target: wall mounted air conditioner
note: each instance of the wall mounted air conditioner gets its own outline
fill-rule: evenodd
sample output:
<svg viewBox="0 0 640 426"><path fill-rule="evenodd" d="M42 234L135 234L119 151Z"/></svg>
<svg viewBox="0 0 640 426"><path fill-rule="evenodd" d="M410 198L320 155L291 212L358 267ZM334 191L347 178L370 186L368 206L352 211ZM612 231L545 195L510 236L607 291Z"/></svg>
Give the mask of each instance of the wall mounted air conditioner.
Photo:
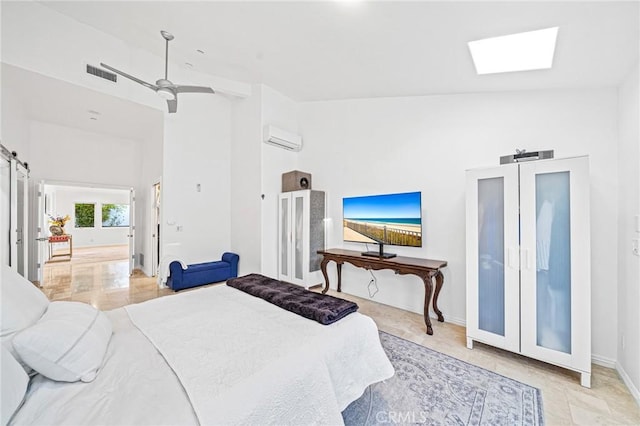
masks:
<svg viewBox="0 0 640 426"><path fill-rule="evenodd" d="M302 148L302 140L301 136L294 133L283 130L271 125L265 125L263 132L263 141L268 144L282 148L291 151L300 151Z"/></svg>

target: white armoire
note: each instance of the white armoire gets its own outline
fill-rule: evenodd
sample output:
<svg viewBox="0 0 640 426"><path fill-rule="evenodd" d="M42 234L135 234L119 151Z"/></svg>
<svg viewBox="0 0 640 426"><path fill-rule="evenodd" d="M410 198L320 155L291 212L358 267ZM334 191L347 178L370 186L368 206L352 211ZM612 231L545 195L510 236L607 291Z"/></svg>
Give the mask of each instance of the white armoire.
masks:
<svg viewBox="0 0 640 426"><path fill-rule="evenodd" d="M467 325L467 346L471 349L475 340L579 372L582 386L590 387L591 363L591 313L589 165L587 156L581 157L523 162L467 171L466 187Z"/></svg>
<svg viewBox="0 0 640 426"><path fill-rule="evenodd" d="M317 254L317 250L325 250L325 195L324 191L308 190L300 190L279 194L278 235L278 279L308 288L324 282L320 268L322 256Z"/></svg>

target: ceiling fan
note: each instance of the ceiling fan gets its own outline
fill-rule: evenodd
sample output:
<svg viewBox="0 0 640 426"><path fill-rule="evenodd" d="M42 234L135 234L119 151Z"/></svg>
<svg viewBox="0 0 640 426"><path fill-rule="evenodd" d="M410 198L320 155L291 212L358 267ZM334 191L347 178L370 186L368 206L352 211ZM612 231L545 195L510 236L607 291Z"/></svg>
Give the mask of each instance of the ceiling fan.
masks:
<svg viewBox="0 0 640 426"><path fill-rule="evenodd" d="M100 63L101 66L111 71L142 85L156 92L161 97L167 100L169 113L175 113L177 110L177 95L180 93L206 93L215 94L214 90L210 87L183 85L177 85L168 80L168 49L169 41L175 39L173 35L166 31L159 31L166 42L165 55L165 73L164 78L158 79L155 84L151 84L112 67L103 63Z"/></svg>

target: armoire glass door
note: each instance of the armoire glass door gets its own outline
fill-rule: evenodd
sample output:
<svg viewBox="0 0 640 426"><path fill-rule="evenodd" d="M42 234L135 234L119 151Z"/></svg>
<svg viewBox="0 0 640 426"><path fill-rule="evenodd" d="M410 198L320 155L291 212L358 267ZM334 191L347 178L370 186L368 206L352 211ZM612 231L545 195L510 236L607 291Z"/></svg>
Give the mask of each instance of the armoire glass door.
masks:
<svg viewBox="0 0 640 426"><path fill-rule="evenodd" d="M536 223L536 341L538 346L569 353L571 352L571 272L569 171L545 173L535 175Z"/></svg>
<svg viewBox="0 0 640 426"><path fill-rule="evenodd" d="M505 283L504 210L504 178L501 177L478 179L478 323L479 329L502 336L505 334L505 306L504 293Z"/></svg>
<svg viewBox="0 0 640 426"><path fill-rule="evenodd" d="M291 262L290 245L291 238L290 219L291 211L290 204L291 200L289 194L281 194L279 200L279 239L278 243L279 247L279 256L278 265L279 279L288 279L291 275L291 270L290 260Z"/></svg>
<svg viewBox="0 0 640 426"><path fill-rule="evenodd" d="M590 369L590 357L591 335L590 328L591 290L590 279L589 174L587 156L566 159L525 163L520 165L521 247L523 268L521 274L522 309L521 314L522 354L583 371L583 385L587 386Z"/></svg>
<svg viewBox="0 0 640 426"><path fill-rule="evenodd" d="M301 194L296 194L293 198L293 256L293 265L294 278L298 280L304 280L304 272L303 268L304 262L304 233L305 197Z"/></svg>
<svg viewBox="0 0 640 426"><path fill-rule="evenodd" d="M519 350L519 307L518 210L518 185L517 165L509 165L496 168L467 171L467 327L468 345L472 346L472 340L477 340L510 350Z"/></svg>

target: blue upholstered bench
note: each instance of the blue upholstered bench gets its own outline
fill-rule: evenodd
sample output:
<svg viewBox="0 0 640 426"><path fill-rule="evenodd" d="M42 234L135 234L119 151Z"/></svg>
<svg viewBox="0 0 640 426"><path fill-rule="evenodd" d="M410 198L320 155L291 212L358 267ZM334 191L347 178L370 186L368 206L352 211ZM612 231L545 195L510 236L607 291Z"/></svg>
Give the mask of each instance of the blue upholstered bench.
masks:
<svg viewBox="0 0 640 426"><path fill-rule="evenodd" d="M239 256L237 254L227 252L222 255L222 260L191 265L188 265L187 269L183 269L179 261L170 263L170 275L167 283L169 287L175 291L198 286L228 280L226 279L237 277Z"/></svg>

